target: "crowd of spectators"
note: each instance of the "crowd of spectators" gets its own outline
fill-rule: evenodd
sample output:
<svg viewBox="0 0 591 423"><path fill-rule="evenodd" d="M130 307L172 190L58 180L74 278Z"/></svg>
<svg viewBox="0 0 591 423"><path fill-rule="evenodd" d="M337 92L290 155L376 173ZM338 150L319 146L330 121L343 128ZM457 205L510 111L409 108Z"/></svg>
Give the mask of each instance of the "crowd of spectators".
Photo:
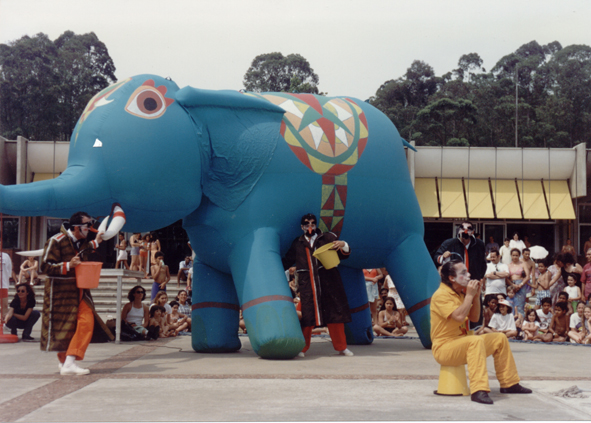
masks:
<svg viewBox="0 0 591 423"><path fill-rule="evenodd" d="M146 298L146 291L141 285L137 285L130 290L127 297L129 301L123 308L121 316L125 326L132 328L139 336L134 336L129 340L151 340L190 334L191 328L190 305L190 301L185 290L179 291L177 297L173 300L169 302L169 298L166 291L158 291L149 306L142 301ZM122 328L122 334L125 333L125 328Z"/></svg>
<svg viewBox="0 0 591 423"><path fill-rule="evenodd" d="M582 344L591 344L591 248L586 252L587 263L584 268L577 264L568 242L561 252L550 258L535 260L530 259L530 249L524 245L521 251L516 246L510 250L511 260L508 266L500 261L501 253L492 247L487 257L488 262L485 277L485 290L483 296L483 309L482 324L474 330L476 335L493 332L503 332L510 339L525 340L539 342L568 342Z"/></svg>
<svg viewBox="0 0 591 423"><path fill-rule="evenodd" d="M378 269L365 269L363 270L368 298L368 307L371 315L373 331L376 336L397 337L405 335L408 332L409 324L406 319L407 313L404 305L389 274L385 268ZM301 307L298 288L297 275L294 267L287 270L286 275L298 316L301 320ZM318 327L313 330L313 334L322 334L327 333L327 327ZM241 314L240 319L240 329L245 333L247 333Z"/></svg>
<svg viewBox="0 0 591 423"><path fill-rule="evenodd" d="M530 258L530 245L526 238L522 242L516 233L511 239L506 238L502 247L491 236L485 248L486 265L482 303L483 309L481 324L474 328L476 335L493 332L503 332L508 338L541 342L554 342L591 343L591 239L587 244L586 257L587 263L583 268L577 262L569 239L561 251L552 258L534 260ZM177 288L181 288L181 282L187 282L187 290L181 289L174 300L170 301L165 287L171 278L159 242L150 235L133 234L129 241L121 234L116 248L118 252L117 265L129 268L127 253L130 247L131 269L142 271L153 279L150 307L143 302L147 292L140 284L129 291L128 302L122 309L122 318L143 340L191 333L191 300L192 258L188 256L180 262L177 277ZM376 336L403 336L409 331L405 307L387 270L383 269L363 269L373 329ZM35 303L32 285L37 283L39 263L33 257L29 257L21 264L16 294L9 307L5 321L12 334L17 328L24 329L23 340L29 340L31 329L39 317L39 312L34 309ZM301 312L296 274L291 268L286 274L299 317ZM314 333L325 333L327 328L315 328ZM246 327L242 319L239 328L246 334ZM442 254L441 259L435 258L437 266L446 257ZM458 259L459 254L452 253L451 259ZM474 246L468 242L466 249Z"/></svg>

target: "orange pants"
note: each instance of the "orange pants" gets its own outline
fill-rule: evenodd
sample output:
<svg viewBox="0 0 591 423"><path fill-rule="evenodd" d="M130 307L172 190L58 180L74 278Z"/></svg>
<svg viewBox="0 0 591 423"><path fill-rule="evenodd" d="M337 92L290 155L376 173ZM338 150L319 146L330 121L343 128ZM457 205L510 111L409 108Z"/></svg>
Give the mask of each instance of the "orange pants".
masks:
<svg viewBox="0 0 591 423"><path fill-rule="evenodd" d="M58 352L58 358L61 363L64 363L66 356L72 355L76 357L76 360L83 360L87 348L90 343L93 334L94 324L94 316L92 310L84 301L80 301L77 316L77 325L75 333L70 343L66 352Z"/></svg>
<svg viewBox="0 0 591 423"><path fill-rule="evenodd" d="M488 356L493 355L496 375L501 387L506 388L513 386L520 381L510 347L506 336L502 333L488 333L490 334L464 336L446 342L433 351L434 358L440 365L449 366L458 366L467 364L471 394L481 390L490 392L486 360Z"/></svg>
<svg viewBox="0 0 591 423"><path fill-rule="evenodd" d="M347 347L345 332L344 327L344 323L336 323L332 324L326 324L333 344L334 349L338 351L344 351ZM303 327L302 330L305 340L305 346L302 352L306 352L310 346L312 331L314 328L312 325L307 327Z"/></svg>

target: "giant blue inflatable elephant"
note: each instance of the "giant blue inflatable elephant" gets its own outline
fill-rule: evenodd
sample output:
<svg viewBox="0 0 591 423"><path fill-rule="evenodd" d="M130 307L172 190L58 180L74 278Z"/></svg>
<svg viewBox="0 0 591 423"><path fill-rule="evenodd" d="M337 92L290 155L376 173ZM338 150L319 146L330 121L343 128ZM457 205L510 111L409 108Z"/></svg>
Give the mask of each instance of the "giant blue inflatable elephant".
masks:
<svg viewBox="0 0 591 423"><path fill-rule="evenodd" d="M103 90L88 103L71 137L68 167L57 179L22 185L0 187L0 211L11 215L68 217L80 209L96 216L107 215L113 203L119 203L127 216L126 232L140 232L161 228L181 219L197 257L194 267L192 345L197 352L225 352L239 350L238 317L241 308L253 349L263 358L293 358L305 345L280 258L300 232L299 218L310 211L319 217L320 229L334 231L352 247L351 257L340 268L354 321L345 327L349 343L370 343L373 338L362 268L387 267L424 345L430 347L429 301L440 280L423 241L424 222L408 173L403 142L391 121L371 105L353 98L281 93L261 94L179 88L173 81L152 75L139 75L119 82Z"/></svg>

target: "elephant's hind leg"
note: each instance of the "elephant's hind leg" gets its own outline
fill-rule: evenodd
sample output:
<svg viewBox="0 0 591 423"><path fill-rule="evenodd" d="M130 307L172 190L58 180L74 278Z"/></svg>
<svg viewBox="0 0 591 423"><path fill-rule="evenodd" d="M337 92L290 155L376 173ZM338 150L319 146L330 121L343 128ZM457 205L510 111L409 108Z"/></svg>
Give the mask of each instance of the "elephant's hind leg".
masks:
<svg viewBox="0 0 591 423"><path fill-rule="evenodd" d="M344 326L347 338L348 345L364 345L371 344L374 338L373 333L372 320L370 315L364 276L362 270L350 268L340 265L339 269L347 297L351 313L352 321Z"/></svg>
<svg viewBox="0 0 591 423"><path fill-rule="evenodd" d="M387 258L386 266L389 273L416 329L423 346L431 348L430 332L430 300L440 283L440 278L438 273L424 243L422 236L414 234L404 240Z"/></svg>
<svg viewBox="0 0 591 423"><path fill-rule="evenodd" d="M260 228L237 243L230 256L230 264L236 288L242 307L244 320L253 349L261 358L280 359L287 359L295 357L303 348L305 343L289 287L284 272L279 253L279 237L275 230L268 228Z"/></svg>
<svg viewBox="0 0 591 423"><path fill-rule="evenodd" d="M193 271L193 288L192 323L191 327L192 335L192 346L195 351L207 353L233 352L241 349L241 343L238 337L239 317L239 309L238 300L231 276L214 269L195 260Z"/></svg>

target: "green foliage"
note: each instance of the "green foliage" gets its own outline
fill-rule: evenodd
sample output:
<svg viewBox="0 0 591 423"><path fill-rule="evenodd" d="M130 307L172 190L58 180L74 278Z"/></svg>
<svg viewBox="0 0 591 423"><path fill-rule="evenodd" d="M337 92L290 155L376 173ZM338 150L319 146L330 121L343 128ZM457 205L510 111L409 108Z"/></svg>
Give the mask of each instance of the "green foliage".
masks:
<svg viewBox="0 0 591 423"><path fill-rule="evenodd" d="M447 141L447 146L460 146L465 147L470 145L467 139L463 138L452 138Z"/></svg>
<svg viewBox="0 0 591 423"><path fill-rule="evenodd" d="M403 77L385 82L370 100L372 104L384 112L398 128L402 136L408 140L414 140L420 145L515 146L515 127L517 123L519 147L570 147L580 142L591 142L591 47L584 45L574 45L563 48L557 40L544 46L532 41L501 58L489 72L482 68L483 61L477 53L471 53L460 56L458 68L437 77L430 66L423 62L415 61ZM515 121L516 103L516 83L518 102L518 122Z"/></svg>
<svg viewBox="0 0 591 423"><path fill-rule="evenodd" d="M311 67L309 62L302 56L298 54L292 54L285 56L279 52L274 52L256 56L244 77L244 86L247 91L260 92L290 92L311 93L318 94L318 89L317 87L319 79Z"/></svg>
<svg viewBox="0 0 591 423"><path fill-rule="evenodd" d="M386 81L377 91L375 96L369 102L387 115L397 127L403 138L410 140L413 129L413 124L418 113L422 109L427 105L430 97L436 93L441 85L444 84L444 79L435 76L433 68L424 62L415 60L407 70L406 75L396 80Z"/></svg>
<svg viewBox="0 0 591 423"><path fill-rule="evenodd" d="M18 135L37 140L68 140L78 119L87 103L95 94L115 81L115 67L104 44L92 33L77 35L71 31L67 31L53 42L45 34L39 33L33 37L25 36L11 43L0 45L0 126L2 135L12 140Z"/></svg>

